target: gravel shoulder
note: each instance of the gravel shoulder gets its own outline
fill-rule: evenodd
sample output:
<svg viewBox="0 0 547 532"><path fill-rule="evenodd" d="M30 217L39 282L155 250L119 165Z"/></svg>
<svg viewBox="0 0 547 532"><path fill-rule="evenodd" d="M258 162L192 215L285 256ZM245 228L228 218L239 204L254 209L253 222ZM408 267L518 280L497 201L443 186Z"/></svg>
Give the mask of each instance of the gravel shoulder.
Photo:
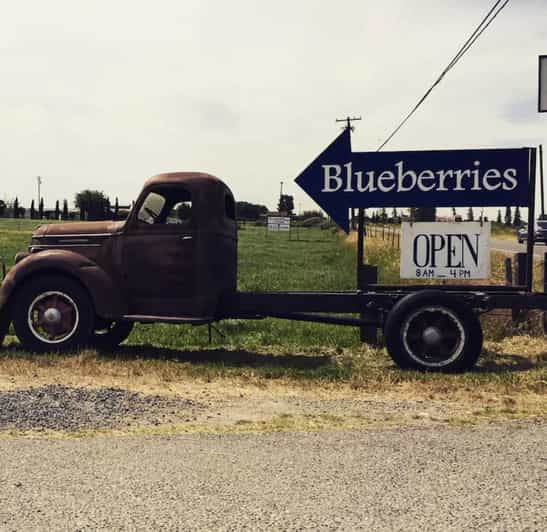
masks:
<svg viewBox="0 0 547 532"><path fill-rule="evenodd" d="M19 439L0 439L2 466L0 473L0 530L68 529L73 530L273 530L541 530L547 519L547 458L545 450L547 423L456 428L442 427L335 432L212 435L198 434L163 437L103 437L65 440Z"/></svg>
<svg viewBox="0 0 547 532"><path fill-rule="evenodd" d="M377 394L345 389L306 389L284 386L264 388L219 382L211 383L187 382L169 393L144 393L117 387L74 386L51 384L0 390L0 438L21 437L39 438L96 436L111 433L122 435L134 434L155 435L199 432L208 433L289 431L299 430L354 429L391 426L420 426L471 425L494 421L546 419L546 406L541 394L520 405L519 398L492 396L478 401L470 397L432 398L402 397L396 394Z"/></svg>

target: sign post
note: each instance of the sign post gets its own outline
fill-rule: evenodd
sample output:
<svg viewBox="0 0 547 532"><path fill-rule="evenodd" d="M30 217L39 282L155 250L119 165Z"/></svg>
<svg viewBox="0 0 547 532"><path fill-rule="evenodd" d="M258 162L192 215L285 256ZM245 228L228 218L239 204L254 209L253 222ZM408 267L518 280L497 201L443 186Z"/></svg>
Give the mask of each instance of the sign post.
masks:
<svg viewBox="0 0 547 532"><path fill-rule="evenodd" d="M294 180L345 232L349 232L349 208L394 207L482 207L517 206L528 207L528 233L527 246L529 259L527 281L531 287L532 271L532 254L534 242L534 217L536 148L441 150L386 152L351 152L351 126L348 119L348 125L336 139L319 154ZM358 245L358 260L362 260L363 248L359 236ZM544 92L547 111L547 79ZM358 232L361 236L364 223Z"/></svg>

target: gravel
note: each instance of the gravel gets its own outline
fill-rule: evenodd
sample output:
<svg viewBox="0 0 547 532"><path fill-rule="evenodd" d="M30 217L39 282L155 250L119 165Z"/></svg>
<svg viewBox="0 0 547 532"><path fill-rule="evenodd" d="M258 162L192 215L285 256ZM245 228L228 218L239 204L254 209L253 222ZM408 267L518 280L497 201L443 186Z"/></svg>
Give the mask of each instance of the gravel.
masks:
<svg viewBox="0 0 547 532"><path fill-rule="evenodd" d="M181 398L172 398L155 395L146 395L115 388L105 388L95 389L70 387L59 385L49 385L0 393L0 430L12 429L25 430L72 430L127 427L135 423L142 424L156 425L184 421L192 421L196 419L196 414L201 408L200 404L192 400Z"/></svg>
<svg viewBox="0 0 547 532"><path fill-rule="evenodd" d="M103 437L63 440L0 438L0 530L350 530L452 531L457 530L544 530L547 519L546 422L534 424L513 424L467 428L444 427L337 432L222 435L197 434L166 437Z"/></svg>

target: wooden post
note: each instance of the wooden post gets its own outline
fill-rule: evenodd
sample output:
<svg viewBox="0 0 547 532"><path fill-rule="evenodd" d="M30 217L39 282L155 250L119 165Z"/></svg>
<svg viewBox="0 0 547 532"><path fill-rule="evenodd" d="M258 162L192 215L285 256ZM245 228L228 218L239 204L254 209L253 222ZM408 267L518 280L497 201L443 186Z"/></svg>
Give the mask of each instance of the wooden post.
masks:
<svg viewBox="0 0 547 532"><path fill-rule="evenodd" d="M547 253L544 253L543 275L543 292L547 292ZM547 332L547 312L544 311L542 314L543 320L543 328L544 332Z"/></svg>
<svg viewBox="0 0 547 532"><path fill-rule="evenodd" d="M504 262L505 268L505 283L508 287L513 285L513 272L512 261L511 257L506 257Z"/></svg>
<svg viewBox="0 0 547 532"><path fill-rule="evenodd" d="M528 266L527 253L517 253L515 257L516 259L516 269L514 278L516 286L523 287L527 284L527 274ZM512 308L512 320L517 323L524 321L527 317L527 312L519 308ZM532 257L533 260L533 254Z"/></svg>
<svg viewBox="0 0 547 532"><path fill-rule="evenodd" d="M364 209L358 209L358 215L357 254L357 269L356 267L357 286L359 287L361 271L361 267L363 263L364 255Z"/></svg>
<svg viewBox="0 0 547 532"><path fill-rule="evenodd" d="M517 286L525 286L527 279L527 253L516 253L516 272L515 278Z"/></svg>
<svg viewBox="0 0 547 532"><path fill-rule="evenodd" d="M359 281L358 288L363 291L368 290L369 285L377 283L378 279L378 271L376 266L362 264L359 271ZM378 345L377 328L375 325L364 325L360 327L360 338L361 342L374 346ZM360 314L360 319L367 319L376 320L378 317L378 311L374 310L369 310L363 309Z"/></svg>

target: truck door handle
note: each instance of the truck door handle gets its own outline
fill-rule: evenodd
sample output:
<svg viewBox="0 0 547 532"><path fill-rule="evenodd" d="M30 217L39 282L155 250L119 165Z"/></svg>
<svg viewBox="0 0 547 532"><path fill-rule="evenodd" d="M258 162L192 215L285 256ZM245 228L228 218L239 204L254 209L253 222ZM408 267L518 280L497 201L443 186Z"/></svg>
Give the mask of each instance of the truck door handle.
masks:
<svg viewBox="0 0 547 532"><path fill-rule="evenodd" d="M193 237L191 236L182 236L181 239L183 241L188 241L193 239Z"/></svg>

